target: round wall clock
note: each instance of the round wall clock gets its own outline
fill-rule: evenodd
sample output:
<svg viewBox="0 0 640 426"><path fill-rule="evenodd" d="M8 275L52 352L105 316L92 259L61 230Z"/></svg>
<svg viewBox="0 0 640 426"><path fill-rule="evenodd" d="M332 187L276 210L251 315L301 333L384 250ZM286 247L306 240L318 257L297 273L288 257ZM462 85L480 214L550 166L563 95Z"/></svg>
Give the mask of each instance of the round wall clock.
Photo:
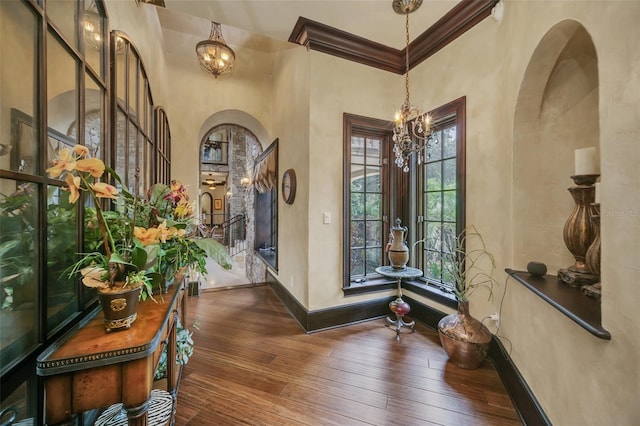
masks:
<svg viewBox="0 0 640 426"><path fill-rule="evenodd" d="M294 169L289 169L284 172L282 180L282 194L284 201L288 204L293 204L295 198L296 192L296 175Z"/></svg>

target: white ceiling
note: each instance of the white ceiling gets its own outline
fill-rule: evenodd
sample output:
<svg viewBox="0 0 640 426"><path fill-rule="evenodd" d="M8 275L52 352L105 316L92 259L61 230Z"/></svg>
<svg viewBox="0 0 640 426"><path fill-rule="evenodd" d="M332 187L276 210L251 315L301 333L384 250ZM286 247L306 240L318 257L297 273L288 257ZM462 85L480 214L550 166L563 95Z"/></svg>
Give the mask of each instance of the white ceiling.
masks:
<svg viewBox="0 0 640 426"><path fill-rule="evenodd" d="M226 42L233 48L246 47L262 50L277 49L280 44L287 41L299 17L303 17L397 49L405 48L405 18L392 10L392 0L344 0L340 1L328 0L165 0L166 9L158 8L161 26L172 31L198 35L203 39L208 38L210 30L210 20L221 23ZM459 0L424 0L422 6L410 16L410 36L411 40L423 32L457 4Z"/></svg>

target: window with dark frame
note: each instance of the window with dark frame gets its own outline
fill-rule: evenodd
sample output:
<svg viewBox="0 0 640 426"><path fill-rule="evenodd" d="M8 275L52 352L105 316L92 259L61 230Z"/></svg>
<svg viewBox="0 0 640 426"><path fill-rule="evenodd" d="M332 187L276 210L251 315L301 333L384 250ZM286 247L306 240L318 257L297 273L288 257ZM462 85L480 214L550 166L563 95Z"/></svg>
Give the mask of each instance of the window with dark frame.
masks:
<svg viewBox="0 0 640 426"><path fill-rule="evenodd" d="M345 177L344 277L343 288L346 292L369 287L372 291L385 280L375 273L375 268L389 263L384 248L388 238L390 215L398 215L410 231L410 237L417 246L413 251L415 257L409 264L423 270L424 276L413 283L426 289L434 286L451 299L452 280L442 266L443 254L442 236L448 234L457 235L464 229L465 169L465 98L461 97L432 111L433 140L429 147L427 160L419 166L414 158L410 173L405 173L386 160L390 157L392 123L353 115L346 114L344 119Z"/></svg>
<svg viewBox="0 0 640 426"><path fill-rule="evenodd" d="M67 196L61 196L64 180L50 177L46 171L61 149L80 144L89 147L91 156L100 158L120 172L130 187L135 184L135 168L140 170L139 184L142 189L156 180L168 182L170 175L170 133L164 112L159 113L159 125L154 131L154 109L144 68L137 53L121 33L109 40L107 19L102 1L77 0L73 1L49 1L43 9L41 2L19 1L0 1L0 37L6 50L24 52L21 62L5 61L0 62L0 73L11 81L0 101L3 110L10 112L2 117L3 142L0 146L0 249L0 300L4 333L0 337L0 398L2 407L16 407L16 421L43 424L42 414L43 388L35 373L35 358L96 306L95 291L81 285L80 280L64 277L64 271L82 251L84 209L91 207L91 203L69 204ZM121 64L109 78L108 52L113 62ZM109 142L107 136L118 140L117 147ZM109 98L113 100L111 114L107 109ZM91 27L83 25L88 18L93 19Z"/></svg>

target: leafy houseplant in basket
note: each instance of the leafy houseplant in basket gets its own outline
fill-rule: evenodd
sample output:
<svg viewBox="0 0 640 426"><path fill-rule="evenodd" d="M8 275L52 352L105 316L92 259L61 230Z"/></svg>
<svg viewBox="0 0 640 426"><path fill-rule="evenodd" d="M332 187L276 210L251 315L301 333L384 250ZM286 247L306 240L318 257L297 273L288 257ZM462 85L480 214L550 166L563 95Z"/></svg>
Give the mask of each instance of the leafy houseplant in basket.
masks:
<svg viewBox="0 0 640 426"><path fill-rule="evenodd" d="M470 315L469 308L469 296L478 289L483 288L489 291L489 299L492 295L493 285L497 283L492 275L495 270L495 261L493 255L487 251L482 235L478 232L474 226L469 226L458 236L443 230L444 259L443 264L448 274L453 278L454 284L453 290L458 303L457 312L443 317L438 324L438 330L441 343L453 363L461 368L474 369L478 367L486 356L491 338L491 333L480 321Z"/></svg>

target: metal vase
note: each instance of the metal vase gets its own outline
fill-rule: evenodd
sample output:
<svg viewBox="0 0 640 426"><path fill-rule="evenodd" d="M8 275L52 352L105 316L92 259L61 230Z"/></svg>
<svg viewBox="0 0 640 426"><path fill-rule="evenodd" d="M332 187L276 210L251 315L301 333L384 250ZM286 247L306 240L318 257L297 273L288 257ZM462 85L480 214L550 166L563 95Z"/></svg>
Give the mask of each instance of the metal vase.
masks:
<svg viewBox="0 0 640 426"><path fill-rule="evenodd" d="M446 316L441 319L438 324L438 330L441 343L451 362L458 367L466 369L477 369L487 355L490 342L492 337L490 331L479 321L469 314L469 301L459 301L457 312Z"/></svg>
<svg viewBox="0 0 640 426"><path fill-rule="evenodd" d="M137 308L141 293L141 286L134 288L124 288L114 291L112 289L107 292L98 291L98 299L104 315L104 324L106 332L109 333L112 331L129 329L137 317Z"/></svg>

